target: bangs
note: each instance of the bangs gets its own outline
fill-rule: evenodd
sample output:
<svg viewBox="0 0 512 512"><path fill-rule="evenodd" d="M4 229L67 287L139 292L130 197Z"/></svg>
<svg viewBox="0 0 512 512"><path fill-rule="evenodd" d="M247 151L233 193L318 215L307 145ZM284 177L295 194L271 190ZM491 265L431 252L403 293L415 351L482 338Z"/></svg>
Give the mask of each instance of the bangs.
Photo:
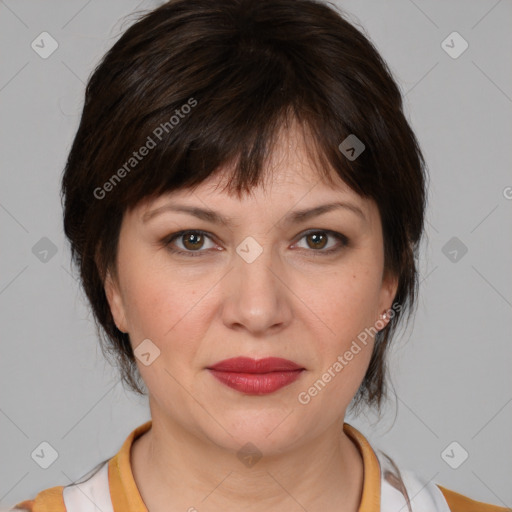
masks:
<svg viewBox="0 0 512 512"><path fill-rule="evenodd" d="M121 138L117 139L118 149L111 145L112 172L103 170L94 185L105 190L105 182L112 185L103 199L123 211L133 209L141 202L176 190L194 188L222 171L226 183L223 191L240 196L254 187L265 186L266 180L272 178L269 162L281 137L293 132L299 136L298 143L307 155L309 163L323 180L334 185L333 171L346 183L360 195L370 195L372 182L365 172L364 158L351 162L344 157L338 148L339 144L350 133L345 123L334 115L332 110L323 108L322 100L311 91L291 97L285 85L294 78L285 76L278 81L275 74L272 83L256 83L256 77L247 76L230 91L228 83L221 85L222 95L212 87L145 115L141 119L131 118Z"/></svg>

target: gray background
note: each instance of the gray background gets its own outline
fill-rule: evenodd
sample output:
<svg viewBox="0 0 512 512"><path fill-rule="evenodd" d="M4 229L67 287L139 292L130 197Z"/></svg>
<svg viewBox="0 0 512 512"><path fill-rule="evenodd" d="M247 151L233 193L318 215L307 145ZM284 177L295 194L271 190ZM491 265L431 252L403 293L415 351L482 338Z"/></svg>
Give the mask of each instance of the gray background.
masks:
<svg viewBox="0 0 512 512"><path fill-rule="evenodd" d="M363 28L389 64L405 96L406 113L425 153L431 176L426 240L421 253L421 296L415 321L396 341L390 360L396 394L379 423L373 414L345 419L365 434L375 448L383 449L402 466L438 483L479 500L512 507L512 335L512 184L510 143L512 139L511 1L355 1L337 2L350 13L349 19ZM0 75L2 182L0 189L0 219L2 251L0 285L2 339L0 416L1 440L0 504L5 506L32 497L41 489L69 483L118 451L127 434L150 417L145 400L124 390L115 371L102 359L89 309L70 269L70 254L62 230L59 179L80 118L85 83L95 64L131 22L120 18L137 9L157 6L156 2L80 0L41 1L0 1L0 35L2 42L2 64ZM43 440L55 447L59 458L47 469L40 468L30 456ZM33 40L45 30L60 44L52 55L44 60L30 47ZM468 460L453 470L440 455L455 440L469 453ZM456 30L470 45L457 59L448 55L440 43ZM32 250L46 236L58 251L44 262ZM461 448L455 449L450 460L461 460ZM448 252L457 249L457 262Z"/></svg>

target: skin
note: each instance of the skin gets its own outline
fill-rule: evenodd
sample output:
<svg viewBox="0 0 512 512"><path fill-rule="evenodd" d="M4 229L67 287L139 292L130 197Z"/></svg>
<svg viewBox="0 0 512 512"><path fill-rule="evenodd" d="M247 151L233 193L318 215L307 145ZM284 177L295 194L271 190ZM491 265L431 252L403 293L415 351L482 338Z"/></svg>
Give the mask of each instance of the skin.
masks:
<svg viewBox="0 0 512 512"><path fill-rule="evenodd" d="M304 141L295 128L281 133L267 166L269 181L240 198L220 189L227 174L220 172L193 190L181 190L141 203L124 216L119 239L117 273L106 276L105 289L117 327L128 334L134 348L149 338L161 353L148 367L136 361L148 391L153 427L133 444L131 455L132 470L142 498L150 512L196 509L203 511L248 510L255 512L272 510L357 511L360 502L363 482L362 458L353 442L342 432L345 413L364 376L371 357L373 338L306 406L298 402L299 393L307 390L351 345L359 333L376 324L382 313L391 308L397 287L397 278L385 276L382 228L378 209L374 201L362 198L338 179L336 186L324 183L304 152ZM306 368L298 380L269 395L247 395L218 382L205 367L224 359L243 355L257 359L269 356L288 358ZM202 220L185 213L166 211L144 223L141 216L170 202L209 208L234 219L231 228ZM337 209L300 223L286 225L281 221L289 212L335 201L351 202L362 210L364 219L348 209ZM161 240L178 231L201 229L212 235L189 242L181 236L171 246L188 254L172 254ZM250 235L264 250L252 263L248 263L235 252L238 245ZM238 450L249 441L264 455L256 464L247 468L237 457ZM309 231L331 230L350 238L346 247L332 235L320 243L305 234ZM341 249L329 256L320 253L337 246Z"/></svg>

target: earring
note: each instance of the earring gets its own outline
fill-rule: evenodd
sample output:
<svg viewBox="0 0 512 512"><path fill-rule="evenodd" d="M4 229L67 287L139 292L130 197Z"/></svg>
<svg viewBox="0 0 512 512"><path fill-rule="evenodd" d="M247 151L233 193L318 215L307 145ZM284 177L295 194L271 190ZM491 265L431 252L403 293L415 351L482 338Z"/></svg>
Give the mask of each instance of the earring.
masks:
<svg viewBox="0 0 512 512"><path fill-rule="evenodd" d="M381 317L384 321L387 317L387 314L385 313L383 314L381 314Z"/></svg>

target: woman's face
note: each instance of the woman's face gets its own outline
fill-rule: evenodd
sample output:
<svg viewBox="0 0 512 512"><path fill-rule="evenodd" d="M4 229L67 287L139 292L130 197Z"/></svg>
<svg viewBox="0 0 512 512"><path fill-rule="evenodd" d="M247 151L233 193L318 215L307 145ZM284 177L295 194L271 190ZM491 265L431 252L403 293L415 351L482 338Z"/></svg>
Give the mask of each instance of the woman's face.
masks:
<svg viewBox="0 0 512 512"><path fill-rule="evenodd" d="M374 201L363 199L339 181L337 188L324 184L308 160L293 131L287 138L281 138L269 164L273 172L269 185L239 199L220 190L222 173L195 189L175 192L145 203L125 215L120 232L116 280L107 279L105 288L117 327L128 334L137 356L137 365L148 390L153 422L161 421L234 451L249 440L267 454L311 440L342 419L364 376L372 353L373 339L368 328L383 329L379 315L390 308L396 291L396 280L383 280L383 240L379 213ZM278 357L293 361L303 369L295 380L272 392L262 394L232 388L217 379L209 368L220 361L241 356L256 359ZM353 207L333 207L320 214L295 214L340 202ZM215 212L206 216L171 210L169 206ZM184 229L193 232L171 239L173 234ZM229 220L229 226L215 220L221 217Z"/></svg>

